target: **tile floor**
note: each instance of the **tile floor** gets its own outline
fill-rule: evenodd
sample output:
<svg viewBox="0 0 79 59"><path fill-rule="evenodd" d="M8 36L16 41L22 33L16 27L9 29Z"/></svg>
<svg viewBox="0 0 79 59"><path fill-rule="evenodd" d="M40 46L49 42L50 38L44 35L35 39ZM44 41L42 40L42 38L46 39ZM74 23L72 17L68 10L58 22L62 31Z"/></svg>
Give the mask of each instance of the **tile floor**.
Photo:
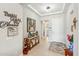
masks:
<svg viewBox="0 0 79 59"><path fill-rule="evenodd" d="M27 56L63 56L63 55L50 51L49 50L49 45L47 39L42 39L38 45L33 48L31 49L33 50L30 50Z"/></svg>

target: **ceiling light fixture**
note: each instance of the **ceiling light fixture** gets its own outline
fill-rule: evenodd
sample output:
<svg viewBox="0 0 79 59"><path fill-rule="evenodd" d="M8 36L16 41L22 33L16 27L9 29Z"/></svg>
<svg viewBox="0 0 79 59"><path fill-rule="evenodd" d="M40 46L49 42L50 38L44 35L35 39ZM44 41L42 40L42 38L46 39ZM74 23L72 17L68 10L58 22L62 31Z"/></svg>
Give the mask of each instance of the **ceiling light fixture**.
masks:
<svg viewBox="0 0 79 59"><path fill-rule="evenodd" d="M50 5L46 5L48 6L45 6L44 10L47 12L50 12L52 9Z"/></svg>
<svg viewBox="0 0 79 59"><path fill-rule="evenodd" d="M50 6L47 6L46 9L50 9Z"/></svg>

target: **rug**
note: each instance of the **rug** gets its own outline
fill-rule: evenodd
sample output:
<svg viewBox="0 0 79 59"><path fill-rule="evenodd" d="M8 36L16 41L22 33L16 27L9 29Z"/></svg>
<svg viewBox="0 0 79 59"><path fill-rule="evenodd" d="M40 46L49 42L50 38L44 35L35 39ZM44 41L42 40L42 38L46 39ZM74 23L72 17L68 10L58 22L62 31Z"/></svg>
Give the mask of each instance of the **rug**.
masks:
<svg viewBox="0 0 79 59"><path fill-rule="evenodd" d="M59 42L50 42L49 49L49 50L57 53L65 55L64 54L64 49L68 48L66 46L66 44Z"/></svg>

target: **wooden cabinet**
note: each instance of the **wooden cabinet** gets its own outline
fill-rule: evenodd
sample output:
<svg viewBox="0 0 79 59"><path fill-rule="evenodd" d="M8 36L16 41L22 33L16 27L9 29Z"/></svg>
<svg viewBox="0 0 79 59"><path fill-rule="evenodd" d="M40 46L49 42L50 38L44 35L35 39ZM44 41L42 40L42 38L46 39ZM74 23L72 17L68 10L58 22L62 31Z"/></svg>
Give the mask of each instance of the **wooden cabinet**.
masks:
<svg viewBox="0 0 79 59"><path fill-rule="evenodd" d="M73 56L73 51L71 51L68 49L64 49L65 53L65 56Z"/></svg>

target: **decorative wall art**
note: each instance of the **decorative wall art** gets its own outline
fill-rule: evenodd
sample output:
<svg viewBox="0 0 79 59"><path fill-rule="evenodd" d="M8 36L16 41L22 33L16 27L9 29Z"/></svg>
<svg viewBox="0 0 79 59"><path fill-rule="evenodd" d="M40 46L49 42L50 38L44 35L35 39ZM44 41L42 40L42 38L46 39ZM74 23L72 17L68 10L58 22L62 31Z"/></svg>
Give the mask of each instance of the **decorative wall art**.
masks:
<svg viewBox="0 0 79 59"><path fill-rule="evenodd" d="M76 25L77 21L75 16L73 19L73 22L71 26L71 32L75 31L73 30L76 29Z"/></svg>
<svg viewBox="0 0 79 59"><path fill-rule="evenodd" d="M17 18L17 15L15 14L8 13L7 11L3 11L5 16L10 17L10 21L9 19L7 26L18 26L21 21L21 19Z"/></svg>
<svg viewBox="0 0 79 59"><path fill-rule="evenodd" d="M73 34L71 35L67 34L67 39L69 42L68 48L72 51L73 51Z"/></svg>
<svg viewBox="0 0 79 59"><path fill-rule="evenodd" d="M73 19L73 25L76 30L76 25L77 21L75 16Z"/></svg>
<svg viewBox="0 0 79 59"><path fill-rule="evenodd" d="M36 21L35 20L28 17L27 20L27 32L34 32L36 29Z"/></svg>
<svg viewBox="0 0 79 59"><path fill-rule="evenodd" d="M4 21L0 21L0 28L6 27L8 23L9 22Z"/></svg>
<svg viewBox="0 0 79 59"><path fill-rule="evenodd" d="M7 21L9 22L4 21L0 21L0 28L7 27L7 35L10 36L14 36L18 35L18 28L19 24L21 21L22 20L18 18L16 14L8 13L7 11L3 11L4 15L5 16L11 18Z"/></svg>
<svg viewBox="0 0 79 59"><path fill-rule="evenodd" d="M8 22L4 21L0 21L0 28L2 28L6 26L18 26L21 21L21 19L17 18L17 15L15 14L8 13L7 11L3 11L5 17L6 16L10 18L10 20Z"/></svg>
<svg viewBox="0 0 79 59"><path fill-rule="evenodd" d="M71 52L69 52L71 57L72 55L73 57L73 50L74 38L74 33L73 35L74 31L75 29L76 31L76 21L77 23L76 17L73 17L74 18L70 17L71 21L70 23L71 25L69 28L70 30L68 34L67 35L68 46L67 49ZM74 10L70 10L72 11L70 13L72 17L74 15ZM67 52L67 54L68 54L68 53Z"/></svg>
<svg viewBox="0 0 79 59"><path fill-rule="evenodd" d="M18 27L16 26L8 26L7 31L7 35L10 36L14 36L18 35Z"/></svg>
<svg viewBox="0 0 79 59"><path fill-rule="evenodd" d="M69 13L72 14L73 14L74 11L73 10Z"/></svg>

